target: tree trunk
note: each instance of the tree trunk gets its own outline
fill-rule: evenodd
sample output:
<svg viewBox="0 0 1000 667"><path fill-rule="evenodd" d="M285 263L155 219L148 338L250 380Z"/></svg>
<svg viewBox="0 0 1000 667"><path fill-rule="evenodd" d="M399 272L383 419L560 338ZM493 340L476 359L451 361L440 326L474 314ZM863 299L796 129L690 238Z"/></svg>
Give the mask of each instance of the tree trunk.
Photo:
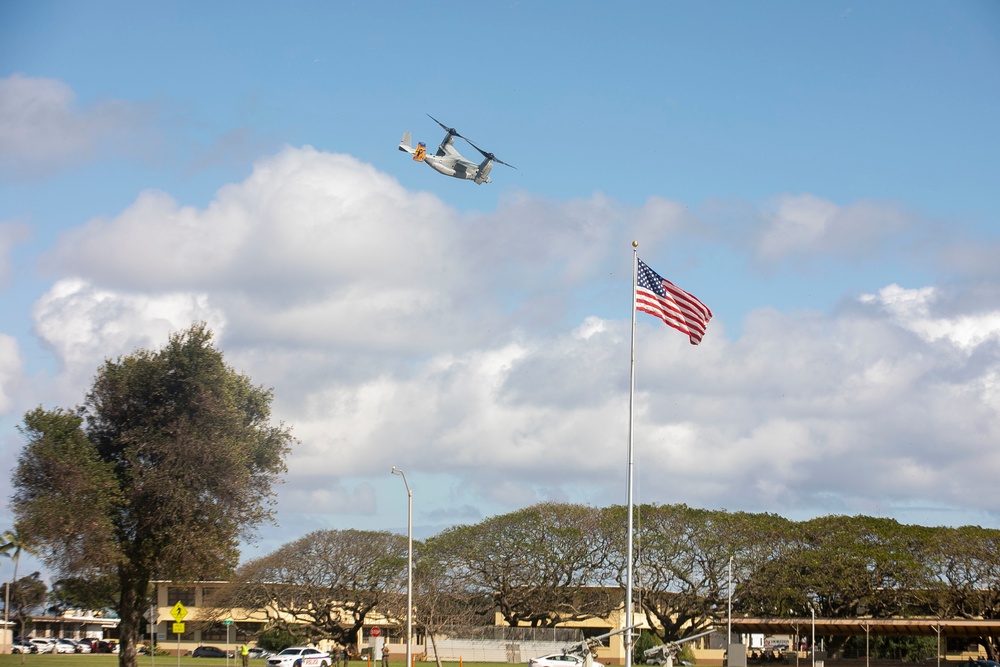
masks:
<svg viewBox="0 0 1000 667"><path fill-rule="evenodd" d="M143 614L146 609L149 577L135 570L128 565L120 565L119 570L119 577L121 588L119 607L119 667L137 667L137 640L144 623Z"/></svg>
<svg viewBox="0 0 1000 667"><path fill-rule="evenodd" d="M426 636L430 638L434 654L437 667L442 667L442 662L440 657L438 651L436 643L436 635L432 632L428 632Z"/></svg>

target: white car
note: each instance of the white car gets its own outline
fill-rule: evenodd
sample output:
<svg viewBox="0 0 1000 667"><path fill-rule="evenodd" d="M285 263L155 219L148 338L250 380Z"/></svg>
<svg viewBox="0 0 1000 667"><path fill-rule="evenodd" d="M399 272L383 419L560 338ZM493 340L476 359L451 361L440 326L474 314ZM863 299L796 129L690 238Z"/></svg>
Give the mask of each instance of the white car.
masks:
<svg viewBox="0 0 1000 667"><path fill-rule="evenodd" d="M583 657L571 654L557 653L529 659L528 663L529 667L584 667L585 663ZM594 661L592 667L605 667L602 663Z"/></svg>
<svg viewBox="0 0 1000 667"><path fill-rule="evenodd" d="M39 654L48 653L54 653L55 643L53 640L46 638L33 638L28 640L37 647Z"/></svg>
<svg viewBox="0 0 1000 667"><path fill-rule="evenodd" d="M76 642L63 638L59 638L55 640L53 653L75 653L77 648Z"/></svg>
<svg viewBox="0 0 1000 667"><path fill-rule="evenodd" d="M329 654L312 647L300 646L296 647L289 647L279 653L268 658L267 663L267 667L329 667L331 662Z"/></svg>

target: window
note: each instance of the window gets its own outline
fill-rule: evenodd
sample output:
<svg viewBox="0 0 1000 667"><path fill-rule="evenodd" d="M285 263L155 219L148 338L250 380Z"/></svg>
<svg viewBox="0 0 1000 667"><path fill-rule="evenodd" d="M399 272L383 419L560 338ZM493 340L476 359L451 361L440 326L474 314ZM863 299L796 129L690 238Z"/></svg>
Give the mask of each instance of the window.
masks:
<svg viewBox="0 0 1000 667"><path fill-rule="evenodd" d="M242 622L233 624L232 628L237 641L244 641L252 639L263 629L264 624L259 622Z"/></svg>
<svg viewBox="0 0 1000 667"><path fill-rule="evenodd" d="M227 627L220 623L204 628L202 631L202 641L222 642L226 642L228 638L230 640L235 639L235 633L231 631L227 634Z"/></svg>
<svg viewBox="0 0 1000 667"><path fill-rule="evenodd" d="M168 587L167 594L167 604L172 607L179 601L185 606L195 606L195 589L192 587L183 588L179 587Z"/></svg>
<svg viewBox="0 0 1000 667"><path fill-rule="evenodd" d="M202 606L212 606L211 601L212 596L218 589L214 587L202 587L202 595L201 602Z"/></svg>

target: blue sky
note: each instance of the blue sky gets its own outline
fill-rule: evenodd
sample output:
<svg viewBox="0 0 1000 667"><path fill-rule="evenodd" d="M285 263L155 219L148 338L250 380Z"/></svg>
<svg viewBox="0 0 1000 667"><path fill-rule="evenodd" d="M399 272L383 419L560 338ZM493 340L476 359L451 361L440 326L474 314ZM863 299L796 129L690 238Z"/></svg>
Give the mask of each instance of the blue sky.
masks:
<svg viewBox="0 0 1000 667"><path fill-rule="evenodd" d="M0 448L12 467L21 445L15 426L28 408L78 404L101 360L163 343L170 332L207 320L231 364L276 391L276 413L300 438L278 498L278 525L265 528L250 556L321 528L405 528L405 491L389 469L403 468L414 491L416 525L424 533L549 499L605 505L624 502L632 241L647 264L709 305L716 315L700 347L642 314L638 320L636 433L638 500L806 517L830 513L873 514L911 523L1000 526L1000 502L987 489L1000 473L1000 132L1000 7L993 2L519 3L7 2L0 7ZM441 176L395 149L404 130L435 147L442 135L429 113L518 168L496 167L483 187Z"/></svg>

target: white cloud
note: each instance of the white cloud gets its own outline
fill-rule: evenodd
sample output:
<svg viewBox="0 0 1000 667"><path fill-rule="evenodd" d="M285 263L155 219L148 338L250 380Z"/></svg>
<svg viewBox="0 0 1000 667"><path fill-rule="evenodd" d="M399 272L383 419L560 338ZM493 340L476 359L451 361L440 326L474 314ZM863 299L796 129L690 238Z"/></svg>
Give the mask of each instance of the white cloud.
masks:
<svg viewBox="0 0 1000 667"><path fill-rule="evenodd" d="M96 288L81 279L65 279L56 283L36 304L33 311L36 333L55 353L69 374L88 379L105 359L128 353L137 348L157 348L164 344L170 334L187 328L193 322L205 321L218 334L225 329L225 315L210 305L208 295L177 293L168 294L126 293Z"/></svg>
<svg viewBox="0 0 1000 667"><path fill-rule="evenodd" d="M488 215L462 216L432 195L408 192L393 179L348 156L289 148L258 163L246 181L222 188L206 208L184 207L163 193L146 192L116 217L91 221L62 238L48 265L76 276L59 281L35 308L36 328L83 387L103 357L164 343L167 333L202 319L218 330L229 363L276 390L275 415L291 424L298 439L281 503L305 526L307 515L370 514L379 495L363 481L385 475L388 461L418 475L464 480L461 490L439 483L429 516L451 505L522 504L549 497L606 504L622 502L628 413L629 319L620 301L631 272L629 242L639 234L669 241L695 224L679 207L658 199L630 209L604 198L562 203L516 197ZM1000 503L987 494L969 495L961 482L969 469L986 478L1000 474L996 314L943 293L890 287L833 311L787 313L761 306L749 312L736 339L727 336L727 313L718 313L700 347L644 315L637 330L636 453L642 500L771 511L869 511L877 505L954 504L1000 515ZM860 222L892 217L888 211L864 203L843 208L805 195L783 203L762 248L774 258L809 256L826 248L845 254L863 238L880 238L893 223L867 233Z"/></svg>
<svg viewBox="0 0 1000 667"><path fill-rule="evenodd" d="M108 140L119 139L135 129L139 119L146 114L138 105L121 101L106 102L84 110L77 108L75 94L69 86L57 80L14 74L0 81L0 174L21 180L33 178L88 159Z"/></svg>
<svg viewBox="0 0 1000 667"><path fill-rule="evenodd" d="M14 396L22 380L22 363L18 344L15 338L4 334L0 334L0 415L6 414L14 405Z"/></svg>
<svg viewBox="0 0 1000 667"><path fill-rule="evenodd" d="M896 207L877 202L865 201L842 207L813 195L783 195L775 199L769 211L763 214L763 224L757 240L756 254L760 260L771 261L793 258L802 259L821 254L842 255L853 258L874 254L880 241L909 225L908 217Z"/></svg>
<svg viewBox="0 0 1000 667"><path fill-rule="evenodd" d="M866 294L861 297L861 302L880 305L902 326L930 342L945 339L964 351L970 351L988 340L1000 340L1000 307L994 310L949 316L934 314L934 306L941 296L936 288L905 289L895 284L881 288L878 295Z"/></svg>

